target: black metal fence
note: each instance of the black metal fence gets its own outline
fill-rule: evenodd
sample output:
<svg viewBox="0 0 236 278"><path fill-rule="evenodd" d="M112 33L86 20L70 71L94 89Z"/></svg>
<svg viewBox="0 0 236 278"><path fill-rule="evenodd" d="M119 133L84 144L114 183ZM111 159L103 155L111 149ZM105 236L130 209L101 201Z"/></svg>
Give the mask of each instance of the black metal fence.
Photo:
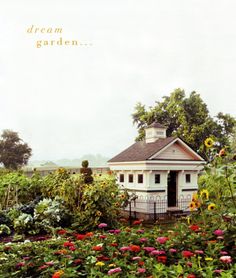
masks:
<svg viewBox="0 0 236 278"><path fill-rule="evenodd" d="M143 219L149 222L155 222L172 221L177 219L181 217L187 216L190 212L189 207L192 197L191 195L181 195L176 201L176 206L172 207L168 207L168 196L139 196L130 200L129 201L128 205L125 210L129 217L131 223L133 219Z"/></svg>

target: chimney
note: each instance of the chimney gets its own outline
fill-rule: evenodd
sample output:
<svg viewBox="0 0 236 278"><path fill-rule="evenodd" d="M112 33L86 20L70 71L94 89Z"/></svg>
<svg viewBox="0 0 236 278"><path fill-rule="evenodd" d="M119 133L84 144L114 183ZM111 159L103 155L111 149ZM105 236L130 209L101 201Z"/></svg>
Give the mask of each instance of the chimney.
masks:
<svg viewBox="0 0 236 278"><path fill-rule="evenodd" d="M152 124L148 126L145 130L145 137L146 143L152 143L160 139L166 138L166 127L156 122L153 122Z"/></svg>

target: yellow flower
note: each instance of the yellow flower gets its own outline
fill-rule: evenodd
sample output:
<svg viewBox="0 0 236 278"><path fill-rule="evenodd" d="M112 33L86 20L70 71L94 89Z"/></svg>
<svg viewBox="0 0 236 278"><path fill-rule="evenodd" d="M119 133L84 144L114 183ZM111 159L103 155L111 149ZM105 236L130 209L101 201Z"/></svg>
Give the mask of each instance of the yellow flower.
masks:
<svg viewBox="0 0 236 278"><path fill-rule="evenodd" d="M115 267L117 265L115 264L109 264L109 267Z"/></svg>
<svg viewBox="0 0 236 278"><path fill-rule="evenodd" d="M209 194L208 190L204 189L200 192L200 196L204 199L208 200L209 198Z"/></svg>
<svg viewBox="0 0 236 278"><path fill-rule="evenodd" d="M106 265L102 262L100 261L95 264L97 266L102 266Z"/></svg>
<svg viewBox="0 0 236 278"><path fill-rule="evenodd" d="M119 196L121 197L119 198L123 199L127 196L124 194L123 194Z"/></svg>
<svg viewBox="0 0 236 278"><path fill-rule="evenodd" d="M209 138L207 138L204 142L205 146L208 148L212 148L214 144L214 143L213 139Z"/></svg>
<svg viewBox="0 0 236 278"><path fill-rule="evenodd" d="M117 201L115 204L116 207L119 207L120 205L119 201L118 203Z"/></svg>
<svg viewBox="0 0 236 278"><path fill-rule="evenodd" d="M214 210L216 206L214 203L212 203L208 205L208 210Z"/></svg>
<svg viewBox="0 0 236 278"><path fill-rule="evenodd" d="M205 260L206 261L212 261L214 259L210 257L206 257Z"/></svg>
<svg viewBox="0 0 236 278"><path fill-rule="evenodd" d="M189 207L191 211L195 209L196 207L196 206L195 202L191 201L193 202L190 202Z"/></svg>
<svg viewBox="0 0 236 278"><path fill-rule="evenodd" d="M101 216L103 214L99 211L97 211L96 214L97 216Z"/></svg>
<svg viewBox="0 0 236 278"><path fill-rule="evenodd" d="M187 222L189 226L190 225L191 221L190 217L185 217L187 218Z"/></svg>
<svg viewBox="0 0 236 278"><path fill-rule="evenodd" d="M198 200L198 194L197 193L193 193L192 197L192 201L195 202Z"/></svg>

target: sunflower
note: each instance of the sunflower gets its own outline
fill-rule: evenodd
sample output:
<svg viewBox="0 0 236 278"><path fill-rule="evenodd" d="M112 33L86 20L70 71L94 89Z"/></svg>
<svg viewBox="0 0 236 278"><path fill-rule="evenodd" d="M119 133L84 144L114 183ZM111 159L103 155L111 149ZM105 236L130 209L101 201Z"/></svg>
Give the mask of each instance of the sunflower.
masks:
<svg viewBox="0 0 236 278"><path fill-rule="evenodd" d="M193 202L190 202L189 207L191 211L195 209L196 207L196 206L195 202L191 201Z"/></svg>
<svg viewBox="0 0 236 278"><path fill-rule="evenodd" d="M198 198L198 194L197 193L193 193L192 197L192 201L195 202L197 202Z"/></svg>
<svg viewBox="0 0 236 278"><path fill-rule="evenodd" d="M215 209L216 205L213 203L212 203L208 205L208 210L210 211Z"/></svg>
<svg viewBox="0 0 236 278"><path fill-rule="evenodd" d="M208 200L209 198L209 194L208 190L204 189L200 192L200 196L204 199Z"/></svg>
<svg viewBox="0 0 236 278"><path fill-rule="evenodd" d="M121 199L125 199L126 197L126 195L125 194L121 194L120 197Z"/></svg>
<svg viewBox="0 0 236 278"><path fill-rule="evenodd" d="M204 142L205 146L208 148L212 148L214 144L214 143L213 139L209 138L207 138Z"/></svg>
<svg viewBox="0 0 236 278"><path fill-rule="evenodd" d="M201 204L201 202L200 201L196 201L195 204L196 208L200 208Z"/></svg>
<svg viewBox="0 0 236 278"><path fill-rule="evenodd" d="M101 211L96 211L96 215L99 216L103 215L102 214Z"/></svg>

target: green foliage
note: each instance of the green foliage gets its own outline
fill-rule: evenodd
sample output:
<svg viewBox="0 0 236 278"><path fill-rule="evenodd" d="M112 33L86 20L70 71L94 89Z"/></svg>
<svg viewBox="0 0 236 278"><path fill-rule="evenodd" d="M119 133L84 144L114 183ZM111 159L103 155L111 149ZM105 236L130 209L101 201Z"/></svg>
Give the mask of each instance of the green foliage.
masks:
<svg viewBox="0 0 236 278"><path fill-rule="evenodd" d="M18 172L13 172L0 176L0 194L5 209L6 205L4 202L9 184L16 189L18 201L9 210L6 215L8 222L5 221L1 224L6 224L15 228L17 232L23 232L38 233L44 231L51 233L55 227L62 226L67 226L74 221L74 226L81 230L87 230L96 226L99 221L104 221L113 226L117 225L117 220L119 216L122 206L127 205L128 193L124 190L120 190L115 177L112 175L95 176L94 180L92 184L85 184L84 175L72 175L66 170L61 168L45 177L41 177L36 171L31 178L30 178ZM33 221L28 221L32 217Z"/></svg>
<svg viewBox="0 0 236 278"><path fill-rule="evenodd" d="M24 165L26 165L31 155L32 151L28 144L23 142L21 140L16 132L9 130L4 130L1 136L0 143L0 163L3 163L4 167L8 169L12 169L15 170L19 168Z"/></svg>
<svg viewBox="0 0 236 278"><path fill-rule="evenodd" d="M82 162L82 166L83 168L87 168L89 164L88 160L83 160Z"/></svg>
<svg viewBox="0 0 236 278"><path fill-rule="evenodd" d="M42 195L47 198L54 198L57 196L61 198L65 203L65 204L71 212L73 212L77 210L82 189L84 184L82 179L81 176L77 175L70 175L69 172L62 168L61 168L56 171L55 172L50 174L43 178L41 190L42 191Z"/></svg>
<svg viewBox="0 0 236 278"><path fill-rule="evenodd" d="M56 227L65 226L69 226L70 224L70 216L63 204L63 201L57 198L53 200L45 198L37 204L34 211L34 221L36 229L40 231L44 231L51 232L52 228Z"/></svg>
<svg viewBox="0 0 236 278"><path fill-rule="evenodd" d="M33 229L33 217L29 214L24 213L20 213L20 215L16 218L14 220L14 229L16 233L23 234L27 233Z"/></svg>
<svg viewBox="0 0 236 278"><path fill-rule="evenodd" d="M100 222L105 222L112 226L117 226L117 220L120 214L120 210L123 206L128 198L128 194L125 190L121 192L117 184L114 176L110 175L105 176L96 176L93 184L84 186L79 208L78 212L75 217L75 222L73 226L83 230L87 230L93 228Z"/></svg>
<svg viewBox="0 0 236 278"><path fill-rule="evenodd" d="M30 178L26 177L22 172L7 172L6 174L2 174L0 177L0 205L4 210L7 206L8 200L9 198L13 201L12 205L17 204L19 203L24 204L35 199L36 197L41 195L41 183L42 181L40 176L37 172Z"/></svg>
<svg viewBox="0 0 236 278"><path fill-rule="evenodd" d="M10 235L11 234L11 230L10 229L7 225L3 224L0 224L0 236L3 235Z"/></svg>
<svg viewBox="0 0 236 278"><path fill-rule="evenodd" d="M144 129L153 122L156 121L166 126L167 128L167 136L176 135L180 137L194 149L200 151L202 153L201 147L205 138L211 136L219 143L219 148L229 144L236 123L236 119L227 114L219 113L214 119L210 115L207 106L196 92L192 92L189 97L186 97L184 90L177 89L168 96L163 97L163 101L157 103L152 107L146 110L144 105L140 103L136 105L134 113L132 115L134 124L137 125L139 136L135 139L138 141L144 139L145 135Z"/></svg>

